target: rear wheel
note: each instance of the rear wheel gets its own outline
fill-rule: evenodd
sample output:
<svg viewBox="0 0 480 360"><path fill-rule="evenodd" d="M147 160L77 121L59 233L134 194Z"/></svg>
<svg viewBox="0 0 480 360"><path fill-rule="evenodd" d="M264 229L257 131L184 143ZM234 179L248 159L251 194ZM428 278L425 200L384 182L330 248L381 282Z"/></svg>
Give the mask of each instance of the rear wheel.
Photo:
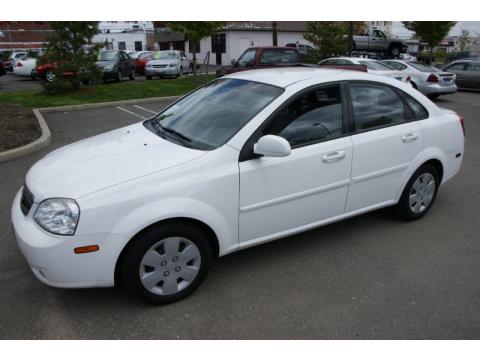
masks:
<svg viewBox="0 0 480 360"><path fill-rule="evenodd" d="M146 80L152 80L152 76L148 75L146 75Z"/></svg>
<svg viewBox="0 0 480 360"><path fill-rule="evenodd" d="M391 47L390 45L389 51L390 55L395 58L398 57L401 51L401 49L396 45L392 45Z"/></svg>
<svg viewBox="0 0 480 360"><path fill-rule="evenodd" d="M125 287L143 300L156 304L165 304L177 301L191 294L203 281L210 267L212 259L212 252L207 237L204 232L194 226L182 224L167 224L149 229L136 238L127 249L122 259L121 274Z"/></svg>
<svg viewBox="0 0 480 360"><path fill-rule="evenodd" d="M429 211L435 200L437 194L439 183L439 177L438 172L435 167L429 164L424 164L412 175L403 192L399 202L396 207L398 212L401 217L407 220L416 220L421 218Z"/></svg>
<svg viewBox="0 0 480 360"><path fill-rule="evenodd" d="M440 96L437 94L431 94L426 96L431 100L435 100Z"/></svg>
<svg viewBox="0 0 480 360"><path fill-rule="evenodd" d="M53 82L55 78L55 77L54 73L50 70L48 70L45 75L45 78L47 82Z"/></svg>

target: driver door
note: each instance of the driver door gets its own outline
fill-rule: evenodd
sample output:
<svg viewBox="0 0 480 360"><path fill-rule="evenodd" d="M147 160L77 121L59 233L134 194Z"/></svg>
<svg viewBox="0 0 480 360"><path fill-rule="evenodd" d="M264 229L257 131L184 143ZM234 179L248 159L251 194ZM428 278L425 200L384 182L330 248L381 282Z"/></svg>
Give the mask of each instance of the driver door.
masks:
<svg viewBox="0 0 480 360"><path fill-rule="evenodd" d="M323 220L343 214L345 208L352 164L352 144L351 137L347 135L347 128L344 118L346 105L342 100L343 89L338 83L309 90L290 100L274 114L270 121L259 129L246 144L242 152L248 154L241 157L239 162L240 184L239 240L242 242L257 241L287 234L296 230L300 230ZM278 135L288 140L292 148L291 154L285 157L269 157L253 154L253 144L262 136L268 134Z"/></svg>

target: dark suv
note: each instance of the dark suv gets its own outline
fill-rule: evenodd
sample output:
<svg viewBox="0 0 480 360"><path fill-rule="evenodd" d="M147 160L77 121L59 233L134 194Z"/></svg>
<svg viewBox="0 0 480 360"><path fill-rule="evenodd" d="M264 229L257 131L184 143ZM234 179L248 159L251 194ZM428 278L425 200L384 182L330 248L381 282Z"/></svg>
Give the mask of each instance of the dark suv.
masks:
<svg viewBox="0 0 480 360"><path fill-rule="evenodd" d="M129 77L130 81L135 79L135 73L134 60L124 51L114 51L108 50L106 51L101 51L98 55L96 64L98 68L102 71L103 75L103 80L113 79L117 81L121 81L125 77Z"/></svg>
<svg viewBox="0 0 480 360"><path fill-rule="evenodd" d="M221 69L217 70L217 78L228 74L246 70L280 67L302 66L299 54L296 48L288 47L253 47L248 49L240 56L238 60L232 59L232 66L223 66Z"/></svg>

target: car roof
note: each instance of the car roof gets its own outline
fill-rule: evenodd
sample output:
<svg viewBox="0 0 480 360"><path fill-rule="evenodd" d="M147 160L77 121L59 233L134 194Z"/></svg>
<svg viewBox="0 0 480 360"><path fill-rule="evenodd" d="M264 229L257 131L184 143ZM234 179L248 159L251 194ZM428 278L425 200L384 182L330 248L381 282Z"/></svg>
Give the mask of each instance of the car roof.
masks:
<svg viewBox="0 0 480 360"><path fill-rule="evenodd" d="M250 81L254 81L271 85L284 88L296 83L317 78L322 82L338 81L343 80L371 80L373 76L377 79L384 80L389 79L386 77L379 77L367 73L351 70L315 67L284 67L280 68L263 69L235 72L224 77Z"/></svg>

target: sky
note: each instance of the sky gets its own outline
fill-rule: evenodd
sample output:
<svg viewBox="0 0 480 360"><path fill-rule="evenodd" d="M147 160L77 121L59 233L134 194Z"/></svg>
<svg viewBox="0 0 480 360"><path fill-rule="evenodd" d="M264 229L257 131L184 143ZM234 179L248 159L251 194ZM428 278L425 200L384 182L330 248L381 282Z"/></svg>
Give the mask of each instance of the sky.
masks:
<svg viewBox="0 0 480 360"><path fill-rule="evenodd" d="M470 36L480 36L480 21L460 21L453 27L449 34L451 36L459 35L462 29L468 29L470 32ZM399 21L393 21L392 28L392 34L398 36L402 38L406 38L410 37L413 33L404 28L402 23Z"/></svg>

